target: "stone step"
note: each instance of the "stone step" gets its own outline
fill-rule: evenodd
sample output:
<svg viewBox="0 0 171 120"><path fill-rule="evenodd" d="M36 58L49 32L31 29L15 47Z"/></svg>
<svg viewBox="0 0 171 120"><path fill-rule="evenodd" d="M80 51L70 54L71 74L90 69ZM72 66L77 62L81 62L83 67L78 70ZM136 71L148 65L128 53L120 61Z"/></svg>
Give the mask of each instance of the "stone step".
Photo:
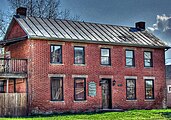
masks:
<svg viewBox="0 0 171 120"><path fill-rule="evenodd" d="M124 110L122 109L100 109L101 112L124 112Z"/></svg>

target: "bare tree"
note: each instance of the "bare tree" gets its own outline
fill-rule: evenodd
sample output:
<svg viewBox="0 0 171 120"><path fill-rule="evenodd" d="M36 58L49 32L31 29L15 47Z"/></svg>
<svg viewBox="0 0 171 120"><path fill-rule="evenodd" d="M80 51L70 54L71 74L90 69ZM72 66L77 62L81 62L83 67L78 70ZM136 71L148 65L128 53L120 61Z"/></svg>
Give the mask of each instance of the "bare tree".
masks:
<svg viewBox="0 0 171 120"><path fill-rule="evenodd" d="M9 23L10 19L10 15L5 13L4 11L0 10L0 41L2 39L5 34L5 33L7 29L7 27Z"/></svg>
<svg viewBox="0 0 171 120"><path fill-rule="evenodd" d="M59 1L61 0L8 0L10 4L13 11L14 11L19 7L26 7L28 9L27 12L27 16L41 17L46 18L51 18L55 19L59 18L66 19L79 20L80 17L78 15L72 16L71 17L70 10L66 9L64 10L60 9L61 2Z"/></svg>

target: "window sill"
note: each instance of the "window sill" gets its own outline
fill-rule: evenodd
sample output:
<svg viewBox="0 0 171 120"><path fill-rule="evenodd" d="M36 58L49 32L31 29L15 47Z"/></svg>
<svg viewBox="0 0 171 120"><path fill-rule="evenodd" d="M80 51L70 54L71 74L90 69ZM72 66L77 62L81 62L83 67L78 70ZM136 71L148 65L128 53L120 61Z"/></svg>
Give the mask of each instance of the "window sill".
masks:
<svg viewBox="0 0 171 120"><path fill-rule="evenodd" d="M134 66L125 66L125 68L137 68Z"/></svg>
<svg viewBox="0 0 171 120"><path fill-rule="evenodd" d="M82 102L87 102L87 100L79 100L81 101L77 100L74 100L75 103L79 102L77 103Z"/></svg>
<svg viewBox="0 0 171 120"><path fill-rule="evenodd" d="M113 67L110 65L99 65L102 67Z"/></svg>
<svg viewBox="0 0 171 120"><path fill-rule="evenodd" d="M79 66L86 66L86 64L74 64L72 65Z"/></svg>
<svg viewBox="0 0 171 120"><path fill-rule="evenodd" d="M60 101L50 100L50 102L59 102L64 103L66 101Z"/></svg>
<svg viewBox="0 0 171 120"><path fill-rule="evenodd" d="M145 69L149 69L154 67L146 67L144 66Z"/></svg>
<svg viewBox="0 0 171 120"><path fill-rule="evenodd" d="M65 64L55 63L50 63L50 65L63 65Z"/></svg>
<svg viewBox="0 0 171 120"><path fill-rule="evenodd" d="M133 100L127 100L125 101L132 102L137 101L137 99Z"/></svg>
<svg viewBox="0 0 171 120"><path fill-rule="evenodd" d="M149 101L155 101L155 99L147 99L143 100L149 102L147 101L151 102Z"/></svg>

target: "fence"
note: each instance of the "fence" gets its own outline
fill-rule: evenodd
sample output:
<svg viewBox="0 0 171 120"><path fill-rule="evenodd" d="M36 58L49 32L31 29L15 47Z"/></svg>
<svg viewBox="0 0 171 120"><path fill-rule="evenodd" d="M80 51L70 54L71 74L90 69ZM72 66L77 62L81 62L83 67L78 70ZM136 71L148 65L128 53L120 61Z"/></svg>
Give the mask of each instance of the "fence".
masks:
<svg viewBox="0 0 171 120"><path fill-rule="evenodd" d="M0 93L0 116L23 116L27 115L27 98L26 93Z"/></svg>

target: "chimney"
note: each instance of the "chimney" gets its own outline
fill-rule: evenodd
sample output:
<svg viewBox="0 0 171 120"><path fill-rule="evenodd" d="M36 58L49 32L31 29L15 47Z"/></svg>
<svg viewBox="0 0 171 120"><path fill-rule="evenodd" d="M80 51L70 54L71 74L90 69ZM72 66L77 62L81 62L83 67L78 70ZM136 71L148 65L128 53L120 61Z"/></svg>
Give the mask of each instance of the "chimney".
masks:
<svg viewBox="0 0 171 120"><path fill-rule="evenodd" d="M26 16L27 10L28 9L24 7L20 7L16 9L16 14L22 16Z"/></svg>
<svg viewBox="0 0 171 120"><path fill-rule="evenodd" d="M137 22L136 24L135 22L136 29L141 30L145 30L145 22Z"/></svg>

